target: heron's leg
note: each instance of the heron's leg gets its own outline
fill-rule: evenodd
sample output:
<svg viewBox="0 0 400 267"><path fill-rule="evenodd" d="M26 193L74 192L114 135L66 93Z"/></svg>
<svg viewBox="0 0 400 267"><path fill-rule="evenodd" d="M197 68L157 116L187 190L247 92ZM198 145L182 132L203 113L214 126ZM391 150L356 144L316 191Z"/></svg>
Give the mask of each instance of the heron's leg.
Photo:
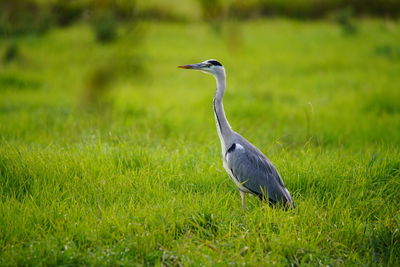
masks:
<svg viewBox="0 0 400 267"><path fill-rule="evenodd" d="M245 211L245 192L239 190L241 198L241 202L243 211Z"/></svg>

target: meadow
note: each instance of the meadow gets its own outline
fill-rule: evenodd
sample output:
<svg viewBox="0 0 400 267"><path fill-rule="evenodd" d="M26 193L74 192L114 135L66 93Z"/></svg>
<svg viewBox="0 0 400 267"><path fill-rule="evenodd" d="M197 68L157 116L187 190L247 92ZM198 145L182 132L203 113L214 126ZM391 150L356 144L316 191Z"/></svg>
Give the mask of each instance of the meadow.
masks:
<svg viewBox="0 0 400 267"><path fill-rule="evenodd" d="M400 42L400 23L393 20L355 19L356 31L348 31L332 21L301 22L287 19L271 19L244 22L227 21L220 27L203 23L146 22L120 27L117 40L109 43L97 43L89 25L80 23L64 28L54 28L42 36L28 35L13 38L19 47L10 61L2 60L0 77L0 266L76 265L199 266L247 265L252 266L400 266ZM228 85L224 100L226 114L233 128L262 150L279 170L296 203L296 208L288 211L260 205L255 197L248 197L246 212L241 209L239 193L223 169L212 107L215 82L210 75L175 68L179 65L199 62L214 57L225 65ZM0 46L0 54L5 55L7 48L4 41Z"/></svg>

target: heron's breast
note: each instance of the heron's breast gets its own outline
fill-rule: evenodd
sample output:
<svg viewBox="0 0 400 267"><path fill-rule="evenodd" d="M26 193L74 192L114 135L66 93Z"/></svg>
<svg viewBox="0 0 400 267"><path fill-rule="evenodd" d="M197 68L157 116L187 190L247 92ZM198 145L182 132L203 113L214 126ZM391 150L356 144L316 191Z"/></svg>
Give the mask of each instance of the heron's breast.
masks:
<svg viewBox="0 0 400 267"><path fill-rule="evenodd" d="M243 186L243 185L235 176L230 168L228 167L226 159L223 156L223 166L226 171L228 174L228 175L232 180L237 187L242 191L247 193L251 193L247 188Z"/></svg>

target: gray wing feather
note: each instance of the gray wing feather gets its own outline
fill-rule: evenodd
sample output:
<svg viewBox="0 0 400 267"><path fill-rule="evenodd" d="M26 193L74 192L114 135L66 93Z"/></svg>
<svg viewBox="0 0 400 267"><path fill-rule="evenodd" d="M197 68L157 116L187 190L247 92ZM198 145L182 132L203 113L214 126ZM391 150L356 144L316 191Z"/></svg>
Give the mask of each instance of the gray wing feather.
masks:
<svg viewBox="0 0 400 267"><path fill-rule="evenodd" d="M269 160L257 149L248 143L242 143L243 149L236 149L227 154L227 165L237 180L246 188L253 193L259 196L264 196L267 192L269 199L275 202L292 202L291 197L284 184L278 172Z"/></svg>

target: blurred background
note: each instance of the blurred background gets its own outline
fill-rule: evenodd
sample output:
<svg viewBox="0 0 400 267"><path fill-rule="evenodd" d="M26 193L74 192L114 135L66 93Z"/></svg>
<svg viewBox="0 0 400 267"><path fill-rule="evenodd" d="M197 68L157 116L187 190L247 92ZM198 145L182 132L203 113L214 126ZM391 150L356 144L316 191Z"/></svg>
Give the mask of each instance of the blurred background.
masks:
<svg viewBox="0 0 400 267"><path fill-rule="evenodd" d="M109 138L109 132L116 131L120 134L136 132L142 137L180 138L203 142L211 132L206 131L204 136L192 133L202 131L212 120L210 109L204 108L210 106L214 85L207 76L175 70L176 65L198 62L210 58L217 58L227 66L228 74L228 114L232 114L233 125L241 123L244 132L248 130L258 136L257 123L270 123L259 131L268 131L267 138L293 146L311 141L321 144L350 142L364 144L383 139L400 141L397 134L377 129L370 131L370 123L376 120L383 124L381 115L396 116L400 109L398 105L397 74L400 59L399 26L400 2L395 0L342 1L338 0L248 0L198 0L176 1L161 0L141 1L115 0L0 0L0 74L2 138L8 141L24 140L39 143L76 141L94 131ZM341 130L334 129L325 119L340 123ZM302 128L282 126L290 120L297 125L307 125ZM353 110L361 111L359 121ZM353 128L355 120L360 124L357 129ZM362 112L373 110L366 117Z"/></svg>

